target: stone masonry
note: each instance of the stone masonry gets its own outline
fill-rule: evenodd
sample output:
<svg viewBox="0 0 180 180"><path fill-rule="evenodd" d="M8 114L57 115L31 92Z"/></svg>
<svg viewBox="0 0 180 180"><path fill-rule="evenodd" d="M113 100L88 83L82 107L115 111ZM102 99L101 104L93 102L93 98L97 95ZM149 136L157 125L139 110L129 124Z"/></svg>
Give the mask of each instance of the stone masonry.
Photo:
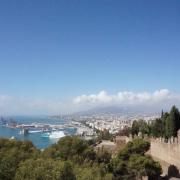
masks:
<svg viewBox="0 0 180 180"><path fill-rule="evenodd" d="M176 138L170 138L167 143L164 138L152 139L151 140L151 144L150 153L152 156L162 160L172 165L175 165L179 170L180 168L180 129L178 132L178 137Z"/></svg>

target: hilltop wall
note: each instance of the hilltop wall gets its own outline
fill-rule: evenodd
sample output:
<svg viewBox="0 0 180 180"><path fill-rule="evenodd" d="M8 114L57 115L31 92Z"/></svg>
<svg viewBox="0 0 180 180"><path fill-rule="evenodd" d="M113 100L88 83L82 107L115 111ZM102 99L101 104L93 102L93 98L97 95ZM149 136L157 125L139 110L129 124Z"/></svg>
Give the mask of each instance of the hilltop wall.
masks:
<svg viewBox="0 0 180 180"><path fill-rule="evenodd" d="M178 138L172 138L167 141L169 142L166 142L164 138L152 139L151 140L151 144L150 153L152 156L162 160L172 165L175 165L179 170L180 168L180 130L178 133Z"/></svg>

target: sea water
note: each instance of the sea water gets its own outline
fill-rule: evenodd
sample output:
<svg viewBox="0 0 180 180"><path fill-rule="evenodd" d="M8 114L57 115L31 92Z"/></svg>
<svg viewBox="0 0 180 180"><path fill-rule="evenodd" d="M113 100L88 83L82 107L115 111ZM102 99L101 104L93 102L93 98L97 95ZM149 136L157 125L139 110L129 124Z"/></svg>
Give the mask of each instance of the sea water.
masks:
<svg viewBox="0 0 180 180"><path fill-rule="evenodd" d="M0 126L0 137L5 137L9 138L14 137L19 140L30 140L37 148L42 149L43 149L57 142L60 138L64 136L64 134L72 135L75 134L76 130L75 128L66 128L59 131L59 132L47 134L47 133L38 132L34 133L30 133L26 135L20 134L20 129L16 128L11 128L4 126ZM66 121L62 119L57 119L51 118L44 116L38 116L34 117L30 116L12 116L14 117L9 117L7 118L11 118L14 120L18 123L29 124L34 123L53 124L51 125L63 124L68 121Z"/></svg>

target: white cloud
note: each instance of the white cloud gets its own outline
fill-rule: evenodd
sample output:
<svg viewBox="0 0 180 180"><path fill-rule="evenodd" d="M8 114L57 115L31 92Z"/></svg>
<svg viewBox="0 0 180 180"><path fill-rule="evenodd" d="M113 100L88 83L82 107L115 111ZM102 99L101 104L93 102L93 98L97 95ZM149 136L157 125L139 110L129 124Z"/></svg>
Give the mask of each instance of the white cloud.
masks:
<svg viewBox="0 0 180 180"><path fill-rule="evenodd" d="M102 91L97 94L89 95L82 95L75 98L73 102L78 105L104 105L102 104L111 105L141 105L145 104L145 105L149 104L153 105L154 104L166 102L172 103L178 101L179 104L180 102L180 95L178 94L173 94L167 89L160 89L162 90L158 90L152 93L147 92L143 92L137 93L129 91L118 92L117 94L112 95L107 93L106 91Z"/></svg>
<svg viewBox="0 0 180 180"><path fill-rule="evenodd" d="M82 95L75 98L74 101L75 104L84 103L97 103L99 102L108 103L112 101L112 97L107 94L106 91L101 91L99 94L95 95L94 94L90 95Z"/></svg>
<svg viewBox="0 0 180 180"><path fill-rule="evenodd" d="M170 92L168 89L162 89L156 91L152 93L148 92L140 92L138 93L129 91L125 91L119 92L115 94L109 94L103 90L96 94L85 95L81 95L73 99L69 102L63 102L59 100L47 99L42 99L22 97L16 97L5 95L0 95L0 115L7 115L11 114L15 115L22 114L56 114L63 113L80 111L89 109L94 107L103 106L109 106L113 105L122 106L136 106L140 105L141 107L146 106L153 107L161 109L165 107L169 107L175 104L180 108L180 94Z"/></svg>

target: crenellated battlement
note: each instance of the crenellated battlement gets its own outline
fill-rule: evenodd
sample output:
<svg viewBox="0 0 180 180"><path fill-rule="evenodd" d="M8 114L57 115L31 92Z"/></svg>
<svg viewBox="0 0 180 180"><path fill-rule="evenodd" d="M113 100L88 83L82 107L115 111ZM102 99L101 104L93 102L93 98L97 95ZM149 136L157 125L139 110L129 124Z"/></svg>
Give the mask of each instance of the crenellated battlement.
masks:
<svg viewBox="0 0 180 180"><path fill-rule="evenodd" d="M161 137L159 138L151 138L151 141L159 143L172 144L176 145L180 144L180 131L179 129L177 136L178 137L172 137L167 140L167 139Z"/></svg>
<svg viewBox="0 0 180 180"><path fill-rule="evenodd" d="M178 131L178 135L175 139L174 137L170 138L167 140L163 138L152 138L151 141L151 147L150 151L151 155L160 159L167 162L168 163L177 166L179 169L180 167L180 130Z"/></svg>

